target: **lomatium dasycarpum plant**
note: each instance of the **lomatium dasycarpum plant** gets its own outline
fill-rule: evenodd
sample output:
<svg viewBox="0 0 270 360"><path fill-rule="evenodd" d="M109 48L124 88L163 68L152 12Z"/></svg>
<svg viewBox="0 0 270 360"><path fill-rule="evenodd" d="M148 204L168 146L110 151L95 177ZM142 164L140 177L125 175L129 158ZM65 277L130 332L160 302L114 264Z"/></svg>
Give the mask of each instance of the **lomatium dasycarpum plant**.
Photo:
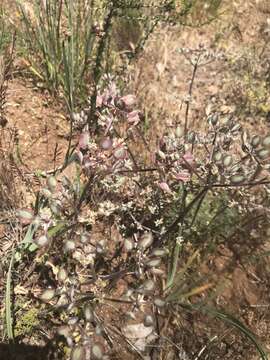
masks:
<svg viewBox="0 0 270 360"><path fill-rule="evenodd" d="M212 285L201 285L192 290L183 286L183 276L196 257L199 250L209 245L206 240L179 273L179 263L181 251L190 245L190 235L209 192L217 197L236 189L269 184L270 136L261 137L255 134L247 134L233 117L223 118L208 111L206 118L207 130L203 133L191 131L183 124L170 129L160 137L157 150L152 154L152 163L145 164L135 149L137 141L143 115L137 107L136 97L132 94L122 96L112 78L106 76L107 88L97 93L96 106L98 121L98 132L92 133L85 121L81 123L78 141L70 155L67 166L76 166L76 172L70 177L62 174L63 168L47 176L46 184L37 197L35 209L23 209L17 212L21 225L32 229L32 240L28 243L32 251L37 251L40 266L49 269L47 278L41 278L41 294L37 297L48 305L48 318L52 319L58 335L67 345L70 359L108 359L117 351L125 349L142 358L151 352L158 352L159 347L168 342L177 355L179 348L159 330L166 316L171 311L191 310L196 307L196 301L189 302L191 297L209 289ZM242 325L226 315L212 311L211 314L241 329L256 345L263 359L267 359L252 333ZM77 113L74 118L82 118ZM88 116L86 110L82 117Z"/></svg>

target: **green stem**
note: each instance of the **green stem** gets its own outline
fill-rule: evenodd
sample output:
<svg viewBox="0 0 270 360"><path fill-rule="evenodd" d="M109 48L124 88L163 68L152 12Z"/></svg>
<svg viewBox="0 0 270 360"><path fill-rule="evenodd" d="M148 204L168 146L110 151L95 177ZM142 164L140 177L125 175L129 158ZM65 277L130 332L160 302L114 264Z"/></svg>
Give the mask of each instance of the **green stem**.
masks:
<svg viewBox="0 0 270 360"><path fill-rule="evenodd" d="M11 258L7 275L6 285L5 304L6 324L8 339L11 341L15 340L14 339L13 326L13 320L11 310L11 288L12 276L12 272L15 256L15 250L13 250Z"/></svg>

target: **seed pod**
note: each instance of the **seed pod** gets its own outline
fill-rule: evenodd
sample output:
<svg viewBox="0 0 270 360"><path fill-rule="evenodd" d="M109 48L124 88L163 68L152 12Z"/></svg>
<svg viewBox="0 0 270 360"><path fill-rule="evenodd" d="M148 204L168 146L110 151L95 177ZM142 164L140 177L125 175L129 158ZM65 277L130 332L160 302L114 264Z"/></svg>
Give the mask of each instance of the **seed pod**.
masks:
<svg viewBox="0 0 270 360"><path fill-rule="evenodd" d="M54 176L50 176L47 180L47 185L49 189L52 193L55 191L57 185L57 181L55 177Z"/></svg>
<svg viewBox="0 0 270 360"><path fill-rule="evenodd" d="M151 268L152 267L159 267L161 263L161 258L152 258L154 259L147 260L145 263L145 265Z"/></svg>
<svg viewBox="0 0 270 360"><path fill-rule="evenodd" d="M72 116L72 119L75 123L80 121L80 114L78 113L72 113L71 118Z"/></svg>
<svg viewBox="0 0 270 360"><path fill-rule="evenodd" d="M95 327L95 334L98 336L102 336L103 332L104 333L103 329L101 325L97 324Z"/></svg>
<svg viewBox="0 0 270 360"><path fill-rule="evenodd" d="M269 146L270 148L270 136L266 136L263 141L262 144L264 146L268 148Z"/></svg>
<svg viewBox="0 0 270 360"><path fill-rule="evenodd" d="M136 104L136 96L132 94L130 94L125 96L124 96L120 98L120 104L121 102L124 106L125 107L129 109Z"/></svg>
<svg viewBox="0 0 270 360"><path fill-rule="evenodd" d="M146 315L144 318L144 324L146 327L150 327L154 325L155 322L154 319L152 315Z"/></svg>
<svg viewBox="0 0 270 360"><path fill-rule="evenodd" d="M68 278L68 274L66 270L64 269L66 268L60 268L57 274L57 280L60 282L66 282L64 281Z"/></svg>
<svg viewBox="0 0 270 360"><path fill-rule="evenodd" d="M218 122L218 114L214 114L210 116L209 116L208 120L210 124L212 124L214 127Z"/></svg>
<svg viewBox="0 0 270 360"><path fill-rule="evenodd" d="M84 132L80 134L79 141L79 148L84 150L85 148L86 150L89 144L89 132Z"/></svg>
<svg viewBox="0 0 270 360"><path fill-rule="evenodd" d="M41 294L40 299L45 302L49 302L50 301L54 298L55 294L55 289L48 289L46 290Z"/></svg>
<svg viewBox="0 0 270 360"><path fill-rule="evenodd" d="M194 142L196 138L196 134L193 132L191 132L187 134L187 140L189 143L193 143Z"/></svg>
<svg viewBox="0 0 270 360"><path fill-rule="evenodd" d="M133 313L135 312L129 311L125 313L125 318L128 320L136 320L136 315Z"/></svg>
<svg viewBox="0 0 270 360"><path fill-rule="evenodd" d="M35 242L37 246L42 247L43 247L49 244L49 238L45 235L43 235L38 238L33 241Z"/></svg>
<svg viewBox="0 0 270 360"><path fill-rule="evenodd" d="M165 273L162 269L156 268L150 268L150 271L153 275L158 276L165 277Z"/></svg>
<svg viewBox="0 0 270 360"><path fill-rule="evenodd" d="M226 167L227 167L231 165L232 161L232 156L228 155L224 156L224 157L222 161L225 168Z"/></svg>
<svg viewBox="0 0 270 360"><path fill-rule="evenodd" d="M82 346L79 345L75 347L72 352L71 356L71 360L85 360L86 352L85 353L85 348Z"/></svg>
<svg viewBox="0 0 270 360"><path fill-rule="evenodd" d="M106 240L100 240L98 244L97 242L96 248L96 252L99 254L104 254L106 251L106 244L107 246Z"/></svg>
<svg viewBox="0 0 270 360"><path fill-rule="evenodd" d="M97 360L101 360L103 357L104 352L103 347L99 344L93 344L91 350L91 354L93 358L93 359Z"/></svg>
<svg viewBox="0 0 270 360"><path fill-rule="evenodd" d="M89 305L85 305L84 310L84 316L86 321L89 322L90 322L94 321L94 317L95 318L93 310L91 306Z"/></svg>
<svg viewBox="0 0 270 360"><path fill-rule="evenodd" d="M216 151L213 156L214 161L219 162L222 158L222 153L220 151Z"/></svg>
<svg viewBox="0 0 270 360"><path fill-rule="evenodd" d="M164 153L164 151L163 153L160 149L158 152L159 157L164 160L166 159L166 155Z"/></svg>
<svg viewBox="0 0 270 360"><path fill-rule="evenodd" d="M151 251L151 256L163 257L168 255L168 250L164 248L155 248L157 249L153 249L152 253Z"/></svg>
<svg viewBox="0 0 270 360"><path fill-rule="evenodd" d="M79 320L78 316L71 316L73 317L69 318L67 324L73 326L71 325L76 325L77 324Z"/></svg>
<svg viewBox="0 0 270 360"><path fill-rule="evenodd" d="M139 287L138 291L139 293L148 294L154 291L155 289L155 285L154 281L153 281L150 279L147 280L142 284L143 285Z"/></svg>
<svg viewBox="0 0 270 360"><path fill-rule="evenodd" d="M76 246L74 241L70 240L67 240L64 245L64 249L66 252L70 252L75 250Z"/></svg>
<svg viewBox="0 0 270 360"><path fill-rule="evenodd" d="M59 204L60 203L58 203L54 201L50 203L50 208L53 214L57 216L59 216L61 212L61 208Z"/></svg>
<svg viewBox="0 0 270 360"><path fill-rule="evenodd" d="M144 234L143 234L140 239L138 243L138 247L140 250L145 251L153 242L153 237L152 233L148 232Z"/></svg>
<svg viewBox="0 0 270 360"><path fill-rule="evenodd" d="M181 138L183 135L183 128L179 126L177 126L175 133L177 138Z"/></svg>
<svg viewBox="0 0 270 360"><path fill-rule="evenodd" d="M70 328L67 326L62 326L58 328L57 331L58 335L60 336L64 336L66 339L69 335L70 337Z"/></svg>
<svg viewBox="0 0 270 360"><path fill-rule="evenodd" d="M269 153L270 154L268 149L262 149L258 151L257 156L262 160L264 160L269 157Z"/></svg>
<svg viewBox="0 0 270 360"><path fill-rule="evenodd" d="M50 190L46 188L43 188L41 191L41 193L45 198L50 199L52 196L52 194Z"/></svg>
<svg viewBox="0 0 270 360"><path fill-rule="evenodd" d="M158 297L154 299L154 304L158 307L164 307L166 304L166 302L162 299Z"/></svg>
<svg viewBox="0 0 270 360"><path fill-rule="evenodd" d="M251 144L253 147L257 147L261 142L261 137L258 135L254 135L256 136L253 136L251 140Z"/></svg>
<svg viewBox="0 0 270 360"><path fill-rule="evenodd" d="M170 193L172 193L172 191L169 186L166 182L160 182L158 185L161 189L162 190L165 192Z"/></svg>
<svg viewBox="0 0 270 360"><path fill-rule="evenodd" d="M240 130L241 129L241 125L236 123L236 125L235 123L231 129L231 132L236 132Z"/></svg>
<svg viewBox="0 0 270 360"><path fill-rule="evenodd" d="M236 164L231 167L231 171L234 173L241 172L241 166L238 164Z"/></svg>
<svg viewBox="0 0 270 360"><path fill-rule="evenodd" d="M112 146L113 142L112 141L109 137L104 138L101 142L100 145L103 150L109 150Z"/></svg>
<svg viewBox="0 0 270 360"><path fill-rule="evenodd" d="M230 177L230 179L231 183L235 184L239 184L243 182L245 179L246 178L242 175L234 175Z"/></svg>
<svg viewBox="0 0 270 360"><path fill-rule="evenodd" d="M62 294L59 298L55 306L56 306L56 308L69 306L70 302L70 300L66 294Z"/></svg>
<svg viewBox="0 0 270 360"><path fill-rule="evenodd" d="M134 243L132 239L128 238L124 240L124 247L127 252L133 251L132 250L134 247Z"/></svg>
<svg viewBox="0 0 270 360"><path fill-rule="evenodd" d="M72 348L74 344L73 340L71 336L68 336L66 339L67 345L71 348Z"/></svg>
<svg viewBox="0 0 270 360"><path fill-rule="evenodd" d="M127 154L127 153L124 147L120 147L116 149L115 150L113 153L114 157L118 160L122 160L126 158Z"/></svg>
<svg viewBox="0 0 270 360"><path fill-rule="evenodd" d="M34 218L32 210L28 209L21 209L17 211L17 215L21 224L24 225L30 225Z"/></svg>
<svg viewBox="0 0 270 360"><path fill-rule="evenodd" d="M130 300L133 294L134 294L134 290L132 289L128 289L123 296L124 299Z"/></svg>
<svg viewBox="0 0 270 360"><path fill-rule="evenodd" d="M85 232L81 234L80 241L83 245L84 244L88 242L89 242L89 234Z"/></svg>
<svg viewBox="0 0 270 360"><path fill-rule="evenodd" d="M78 323L79 319L77 316L75 316L71 317L68 321L68 325L71 325L72 326Z"/></svg>

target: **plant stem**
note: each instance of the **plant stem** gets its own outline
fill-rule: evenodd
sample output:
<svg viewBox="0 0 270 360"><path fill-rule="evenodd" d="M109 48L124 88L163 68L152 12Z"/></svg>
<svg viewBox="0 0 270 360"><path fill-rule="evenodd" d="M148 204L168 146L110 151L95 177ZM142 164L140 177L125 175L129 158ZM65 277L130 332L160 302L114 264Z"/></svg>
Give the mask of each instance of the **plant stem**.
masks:
<svg viewBox="0 0 270 360"><path fill-rule="evenodd" d="M98 47L97 52L93 74L93 92L91 96L90 103L90 110L88 116L87 123L88 121L89 131L93 126L93 132L95 132L97 125L96 106L97 92L97 88L101 78L102 71L102 62L103 56L105 49L106 41L109 35L110 29L112 22L113 17L115 10L115 2L112 2L112 5L104 21L103 29L102 30L102 34L100 34L100 38Z"/></svg>

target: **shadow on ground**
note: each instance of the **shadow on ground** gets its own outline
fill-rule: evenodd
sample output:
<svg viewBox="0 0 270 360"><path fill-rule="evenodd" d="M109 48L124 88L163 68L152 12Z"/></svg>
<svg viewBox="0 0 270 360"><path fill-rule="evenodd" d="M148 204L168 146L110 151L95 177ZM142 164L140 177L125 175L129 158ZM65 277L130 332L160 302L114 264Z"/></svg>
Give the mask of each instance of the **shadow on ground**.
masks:
<svg viewBox="0 0 270 360"><path fill-rule="evenodd" d="M0 343L0 360L56 360L61 359L57 355L56 349L50 344L44 347L33 346L29 345L21 344L6 344Z"/></svg>

